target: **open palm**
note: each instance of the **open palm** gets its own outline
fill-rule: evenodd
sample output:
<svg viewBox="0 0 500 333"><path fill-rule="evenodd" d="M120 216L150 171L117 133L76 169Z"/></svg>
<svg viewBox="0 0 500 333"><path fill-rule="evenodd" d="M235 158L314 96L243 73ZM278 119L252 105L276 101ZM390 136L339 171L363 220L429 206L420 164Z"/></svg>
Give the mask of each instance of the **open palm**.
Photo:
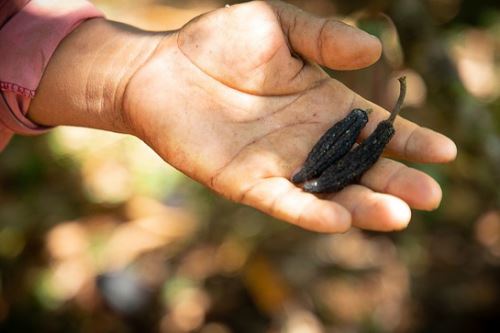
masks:
<svg viewBox="0 0 500 333"><path fill-rule="evenodd" d="M372 230L393 230L406 226L411 216L409 206L419 209L434 209L442 199L439 185L426 174L389 159L381 159L361 180L361 184L349 186L340 192L327 196L318 196L306 193L289 181L292 174L300 167L311 148L325 130L355 107L373 109L369 123L361 136L369 134L380 120L387 117L387 111L365 100L337 81L330 78L317 64L336 69L356 69L370 65L380 57L381 47L377 39L338 21L315 18L291 6L278 2L252 2L218 10L196 18L181 29L166 36L151 57L133 76L126 90L125 106L138 135L152 147L168 162L186 174L232 200L250 205L271 215L311 230L334 232L346 231L351 225ZM454 144L444 136L400 118L396 122L396 135L386 149L393 156L421 162L445 162L454 158L456 151Z"/></svg>

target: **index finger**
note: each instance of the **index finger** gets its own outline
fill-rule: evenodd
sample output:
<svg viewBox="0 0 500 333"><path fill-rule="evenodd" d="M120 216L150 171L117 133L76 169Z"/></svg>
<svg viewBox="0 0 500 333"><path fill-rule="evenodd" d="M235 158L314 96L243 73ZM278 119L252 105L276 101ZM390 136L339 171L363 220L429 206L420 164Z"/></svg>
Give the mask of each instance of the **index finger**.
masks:
<svg viewBox="0 0 500 333"><path fill-rule="evenodd" d="M395 134L393 138L389 143L386 148L387 153L392 156L416 162L431 163L444 163L449 162L455 159L457 154L457 148L454 142L444 135L428 128L423 127L400 116L398 116L394 122ZM364 109L371 109L374 111L370 114L368 124L359 136L363 139L373 132L378 123L383 120L387 119L390 113L386 110L377 105L366 100L360 96L356 95L352 106Z"/></svg>
<svg viewBox="0 0 500 333"><path fill-rule="evenodd" d="M424 163L444 163L449 162L455 159L457 154L457 148L454 142L444 135L428 128L423 127L398 115L394 122L395 134L386 147L385 153L392 157L404 159L410 161ZM343 90L346 96L351 95L352 101L349 110L356 108L365 109L363 110L371 109L368 123L360 135L360 139L364 139L372 133L379 122L388 118L390 112L379 106L363 98L338 81L334 80L330 80L328 84L336 91Z"/></svg>

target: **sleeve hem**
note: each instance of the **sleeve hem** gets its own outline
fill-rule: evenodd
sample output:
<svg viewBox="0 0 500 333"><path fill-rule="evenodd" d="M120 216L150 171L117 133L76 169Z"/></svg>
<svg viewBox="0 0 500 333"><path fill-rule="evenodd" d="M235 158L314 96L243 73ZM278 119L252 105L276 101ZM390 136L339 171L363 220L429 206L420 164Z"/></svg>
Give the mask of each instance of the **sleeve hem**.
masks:
<svg viewBox="0 0 500 333"><path fill-rule="evenodd" d="M2 60L0 64L0 152L12 134L33 135L44 133L51 128L34 123L26 117L30 103L34 96L47 65L60 42L84 21L105 16L93 4L85 0L70 0L66 1L54 0L32 0L26 2L24 7L11 16L0 28L0 52Z"/></svg>
<svg viewBox="0 0 500 333"><path fill-rule="evenodd" d="M0 81L0 90L5 91L9 91L14 93L25 97L32 98L36 95L34 90L23 87L15 83L9 82Z"/></svg>

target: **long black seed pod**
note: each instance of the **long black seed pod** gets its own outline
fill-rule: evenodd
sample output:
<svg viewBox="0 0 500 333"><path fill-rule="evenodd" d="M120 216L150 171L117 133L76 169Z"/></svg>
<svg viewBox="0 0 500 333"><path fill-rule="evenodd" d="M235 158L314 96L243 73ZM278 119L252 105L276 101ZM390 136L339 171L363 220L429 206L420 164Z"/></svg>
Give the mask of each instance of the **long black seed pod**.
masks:
<svg viewBox="0 0 500 333"><path fill-rule="evenodd" d="M400 86L400 95L394 109L388 119L380 122L372 134L366 138L363 142L328 168L324 172L320 177L314 180L306 182L303 187L305 191L314 193L335 192L339 191L348 185L356 181L378 160L387 144L393 136L395 132L393 122L399 112L405 97L406 91L406 84L405 77L399 78Z"/></svg>
<svg viewBox="0 0 500 333"><path fill-rule="evenodd" d="M300 171L292 177L292 183L300 183L317 177L333 163L349 152L354 144L361 131L368 122L368 116L367 112L361 109L354 109L344 118L335 124L323 135L312 149Z"/></svg>

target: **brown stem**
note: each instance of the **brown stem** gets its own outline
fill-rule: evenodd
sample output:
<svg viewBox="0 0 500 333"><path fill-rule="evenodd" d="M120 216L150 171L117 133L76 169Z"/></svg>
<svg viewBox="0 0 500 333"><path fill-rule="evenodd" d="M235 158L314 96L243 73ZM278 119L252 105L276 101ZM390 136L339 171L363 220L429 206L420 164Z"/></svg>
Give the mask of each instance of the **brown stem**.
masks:
<svg viewBox="0 0 500 333"><path fill-rule="evenodd" d="M407 89L406 82L406 78L407 77L403 76L398 79L400 83L400 92L399 97L393 110L391 113L390 118L389 116L388 121L393 122L396 117L400 111L402 105L404 101L406 93L406 87Z"/></svg>

